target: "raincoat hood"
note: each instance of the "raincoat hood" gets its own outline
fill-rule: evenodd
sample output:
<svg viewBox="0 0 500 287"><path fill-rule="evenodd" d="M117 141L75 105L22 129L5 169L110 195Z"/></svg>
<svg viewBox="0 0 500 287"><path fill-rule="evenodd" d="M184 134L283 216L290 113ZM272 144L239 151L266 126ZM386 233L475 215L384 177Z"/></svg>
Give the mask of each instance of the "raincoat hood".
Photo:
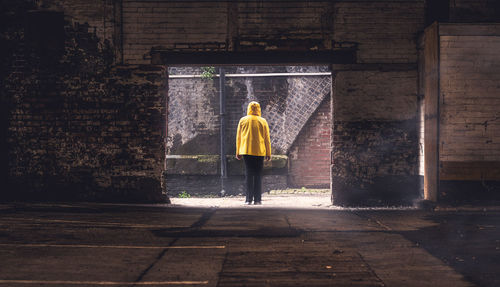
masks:
<svg viewBox="0 0 500 287"><path fill-rule="evenodd" d="M250 115L261 116L261 111L260 104L254 101L253 101L248 104L247 115Z"/></svg>

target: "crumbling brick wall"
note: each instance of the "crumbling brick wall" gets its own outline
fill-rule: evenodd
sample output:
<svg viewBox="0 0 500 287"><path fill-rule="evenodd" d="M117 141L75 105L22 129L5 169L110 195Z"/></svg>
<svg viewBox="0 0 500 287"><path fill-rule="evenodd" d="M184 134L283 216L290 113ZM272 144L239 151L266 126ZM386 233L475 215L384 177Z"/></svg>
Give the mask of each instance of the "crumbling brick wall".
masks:
<svg viewBox="0 0 500 287"><path fill-rule="evenodd" d="M353 205L364 204L372 205L395 204L412 204L413 200L419 197L418 156L418 123L419 119L417 102L417 35L424 27L425 1L376 1L359 5L354 2L347 1L336 4L337 10L334 19L334 40L355 42L358 48L357 55L359 66L332 66L335 73L335 83L333 103L334 118L333 127L332 184L334 202Z"/></svg>
<svg viewBox="0 0 500 287"><path fill-rule="evenodd" d="M31 200L95 200L118 201L161 201L166 199L162 190L162 169L164 158L163 138L162 134L164 110L164 68L151 66L133 66L123 67L114 65L114 54L109 42L99 37L88 24L66 21L62 12L51 10L39 10L33 6L29 12L23 6L24 23L18 26L11 25L11 34L12 55L11 70L5 82L6 93L9 101L8 121L8 188L3 189L5 198Z"/></svg>
<svg viewBox="0 0 500 287"><path fill-rule="evenodd" d="M335 78L335 90L333 140L332 184L337 201L363 204L396 204L396 202L410 204L412 200L419 196L418 179L418 129L416 85L417 77L416 71L360 71L338 72ZM394 84L393 80L397 78L398 84Z"/></svg>

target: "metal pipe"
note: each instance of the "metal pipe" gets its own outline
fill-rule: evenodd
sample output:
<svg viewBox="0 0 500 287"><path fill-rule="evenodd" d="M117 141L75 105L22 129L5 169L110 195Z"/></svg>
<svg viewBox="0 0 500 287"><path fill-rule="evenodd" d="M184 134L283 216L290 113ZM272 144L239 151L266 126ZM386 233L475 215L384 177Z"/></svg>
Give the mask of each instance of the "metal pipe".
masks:
<svg viewBox="0 0 500 287"><path fill-rule="evenodd" d="M287 77L298 76L302 77L307 76L332 76L331 72L315 72L313 73L265 73L257 74L253 73L241 74L226 74L223 76L229 78L248 77ZM202 75L169 75L170 80L171 79L196 78L202 78ZM219 74L214 74L213 77L219 77Z"/></svg>
<svg viewBox="0 0 500 287"><path fill-rule="evenodd" d="M123 10L123 0L121 0L119 10L120 8L120 43L119 43L121 51L120 52L120 63L123 64L124 62L124 29Z"/></svg>
<svg viewBox="0 0 500 287"><path fill-rule="evenodd" d="M226 155L225 138L225 131L226 127L225 118L226 109L225 92L225 75L224 70L221 66L219 69L219 75L220 75L219 79L220 101L220 151L221 173L221 196L225 196L225 181L227 177Z"/></svg>

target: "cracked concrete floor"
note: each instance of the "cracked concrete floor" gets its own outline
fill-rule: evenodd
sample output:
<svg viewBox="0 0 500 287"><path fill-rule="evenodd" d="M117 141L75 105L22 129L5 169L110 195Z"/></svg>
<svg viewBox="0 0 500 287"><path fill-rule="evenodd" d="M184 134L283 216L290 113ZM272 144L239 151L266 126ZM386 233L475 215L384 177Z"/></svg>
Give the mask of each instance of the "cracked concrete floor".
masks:
<svg viewBox="0 0 500 287"><path fill-rule="evenodd" d="M499 239L500 214L497 209L444 210L438 211L305 208L277 208L270 206L224 208L220 207L185 207L162 205L97 204L91 203L23 204L0 204L0 286L434 286L500 286Z"/></svg>

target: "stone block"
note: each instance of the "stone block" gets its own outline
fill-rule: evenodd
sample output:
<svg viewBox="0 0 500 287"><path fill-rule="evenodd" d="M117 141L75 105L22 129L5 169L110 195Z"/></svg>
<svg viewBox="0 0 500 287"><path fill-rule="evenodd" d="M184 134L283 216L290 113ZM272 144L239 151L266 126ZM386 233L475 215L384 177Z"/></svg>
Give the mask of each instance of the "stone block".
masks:
<svg viewBox="0 0 500 287"><path fill-rule="evenodd" d="M166 157L166 175L215 175L220 174L220 157L217 155L171 155Z"/></svg>

